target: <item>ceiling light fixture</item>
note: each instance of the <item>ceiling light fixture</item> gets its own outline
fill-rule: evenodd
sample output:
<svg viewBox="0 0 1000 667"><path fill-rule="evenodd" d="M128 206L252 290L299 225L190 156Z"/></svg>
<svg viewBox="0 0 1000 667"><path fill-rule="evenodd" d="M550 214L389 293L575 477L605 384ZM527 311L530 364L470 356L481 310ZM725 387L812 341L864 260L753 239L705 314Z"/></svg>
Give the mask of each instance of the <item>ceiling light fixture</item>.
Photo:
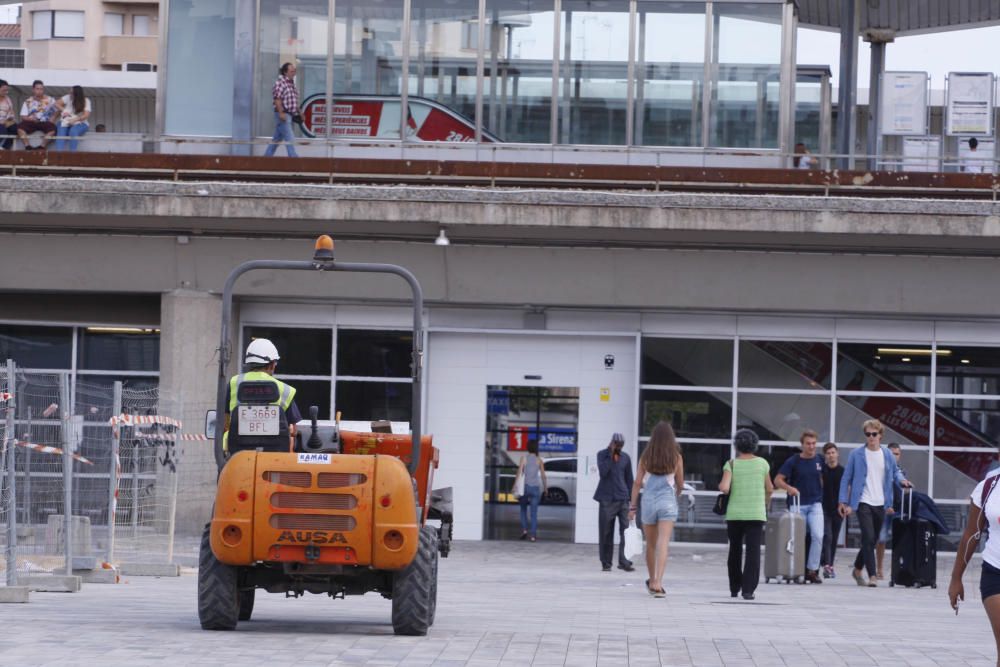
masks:
<svg viewBox="0 0 1000 667"><path fill-rule="evenodd" d="M935 352L928 348L883 348L881 347L876 349L878 354L898 355L919 356L931 356ZM953 352L948 349L939 349L935 350L938 356L950 356Z"/></svg>
<svg viewBox="0 0 1000 667"><path fill-rule="evenodd" d="M441 228L439 234L435 240L434 243L439 246L446 246L450 245L450 241L448 237L444 228Z"/></svg>

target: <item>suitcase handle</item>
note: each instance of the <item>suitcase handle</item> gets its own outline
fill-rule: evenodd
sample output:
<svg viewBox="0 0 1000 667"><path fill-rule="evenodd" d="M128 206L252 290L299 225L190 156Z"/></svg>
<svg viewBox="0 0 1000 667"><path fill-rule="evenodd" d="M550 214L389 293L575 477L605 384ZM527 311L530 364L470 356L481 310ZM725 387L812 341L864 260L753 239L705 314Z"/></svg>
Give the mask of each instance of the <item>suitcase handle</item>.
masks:
<svg viewBox="0 0 1000 667"><path fill-rule="evenodd" d="M912 509L913 503L913 492L912 487L908 489L904 488L902 493L900 518L902 520L912 519L913 515Z"/></svg>
<svg viewBox="0 0 1000 667"><path fill-rule="evenodd" d="M795 513L801 513L801 503L800 494L798 494L789 497L791 498L790 502L791 504L789 510Z"/></svg>

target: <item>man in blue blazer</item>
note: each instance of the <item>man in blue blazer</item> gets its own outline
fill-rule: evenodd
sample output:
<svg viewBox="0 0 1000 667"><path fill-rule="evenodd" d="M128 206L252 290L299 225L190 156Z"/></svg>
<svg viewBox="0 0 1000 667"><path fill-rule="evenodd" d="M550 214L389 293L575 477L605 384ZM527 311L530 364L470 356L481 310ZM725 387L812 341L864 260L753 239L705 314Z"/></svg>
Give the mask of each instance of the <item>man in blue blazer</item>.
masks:
<svg viewBox="0 0 1000 667"><path fill-rule="evenodd" d="M610 571L612 566L614 531L615 519L619 524L619 537L618 568L630 572L634 570L633 563L626 558L624 551L624 531L628 524L628 513L634 477L629 455L623 451L625 437L620 433L614 433L607 448L597 452L597 463L600 478L593 498L599 503L599 554L603 571Z"/></svg>
<svg viewBox="0 0 1000 667"><path fill-rule="evenodd" d="M863 424L866 445L851 452L841 481L838 507L840 514L845 517L856 512L861 532L861 548L854 562L853 577L859 586L877 587L875 545L886 516L893 514L893 483L898 483L905 488L911 487L888 448L880 445L884 429L880 421L871 418ZM862 568L867 569L868 579L863 578Z"/></svg>

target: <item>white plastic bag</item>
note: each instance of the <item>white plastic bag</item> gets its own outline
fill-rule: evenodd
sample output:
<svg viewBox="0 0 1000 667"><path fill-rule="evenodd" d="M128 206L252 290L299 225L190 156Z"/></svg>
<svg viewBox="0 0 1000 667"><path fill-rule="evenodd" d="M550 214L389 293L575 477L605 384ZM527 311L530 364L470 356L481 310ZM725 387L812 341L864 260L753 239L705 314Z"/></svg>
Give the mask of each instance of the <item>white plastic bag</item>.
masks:
<svg viewBox="0 0 1000 667"><path fill-rule="evenodd" d="M517 498L523 497L525 491L524 476L519 474L513 486L512 494Z"/></svg>
<svg viewBox="0 0 1000 667"><path fill-rule="evenodd" d="M643 540L642 531L636 525L634 519L624 531L624 551L626 558L632 559L640 555L643 550Z"/></svg>

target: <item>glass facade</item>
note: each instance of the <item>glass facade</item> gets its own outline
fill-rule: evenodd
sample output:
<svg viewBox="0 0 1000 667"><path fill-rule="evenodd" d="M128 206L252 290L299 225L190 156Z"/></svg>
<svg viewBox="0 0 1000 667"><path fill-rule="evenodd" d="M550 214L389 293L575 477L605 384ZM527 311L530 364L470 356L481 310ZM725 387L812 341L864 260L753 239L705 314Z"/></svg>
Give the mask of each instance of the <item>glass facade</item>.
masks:
<svg viewBox="0 0 1000 667"><path fill-rule="evenodd" d="M963 504L974 484L997 462L997 448L1000 443L1000 394L995 387L1000 348L947 345L943 343L868 343L828 340L707 339L648 337L642 341L639 419L640 438L646 440L657 420L671 421L690 459L684 469L701 490L714 492L719 471L703 467L717 464L735 429L752 428L762 440L760 453L776 468L797 449L797 442L805 428L818 432L820 444L830 440L840 445L842 462L850 450L863 445L862 422L875 418L886 427L882 443L899 442L904 448L904 470L919 490L933 489L934 498L945 503Z"/></svg>
<svg viewBox="0 0 1000 667"><path fill-rule="evenodd" d="M169 3L167 56L163 127L166 134L175 135L232 137L233 128L233 90L235 55L235 0L173 0Z"/></svg>
<svg viewBox="0 0 1000 667"><path fill-rule="evenodd" d="M275 376L296 387L296 403L305 418L310 407L314 405L318 408L318 419L329 420L339 411L346 421L386 420L409 422L412 405L412 383L410 372L412 332L401 331L340 328L301 328L248 325L243 326L242 345L243 349L254 338L267 338L274 342L282 356Z"/></svg>
<svg viewBox="0 0 1000 667"><path fill-rule="evenodd" d="M621 0L487 0L481 6L478 0L299 0L256 0L257 20L250 28L256 43L251 99L244 100L238 84L234 101L219 92L233 90L234 36L250 18L236 12L234 0L201 3L179 0L170 5L164 129L167 134L231 135L233 109L253 108L256 136L270 136L273 129L271 89L283 61L297 63L296 84L305 108L303 130L307 137L405 140L415 142L458 141L607 146L777 148L782 41L794 38L794 27L783 26L785 1L758 2Z"/></svg>

